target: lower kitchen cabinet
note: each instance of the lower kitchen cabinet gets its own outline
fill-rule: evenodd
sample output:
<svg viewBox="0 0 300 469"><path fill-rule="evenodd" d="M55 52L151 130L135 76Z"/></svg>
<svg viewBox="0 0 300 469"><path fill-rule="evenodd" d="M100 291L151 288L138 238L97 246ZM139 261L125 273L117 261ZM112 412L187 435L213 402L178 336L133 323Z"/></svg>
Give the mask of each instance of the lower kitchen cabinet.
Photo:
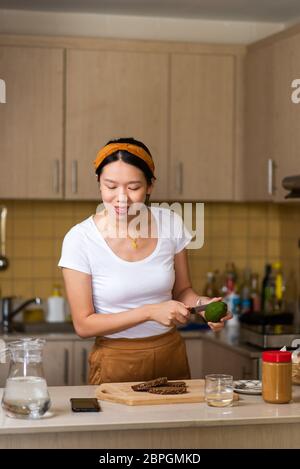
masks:
<svg viewBox="0 0 300 469"><path fill-rule="evenodd" d="M73 347L74 341L69 340L57 341L53 341L47 340L44 350L43 359L43 367L45 376L48 386L71 385L73 384L73 365L74 361L73 356Z"/></svg>
<svg viewBox="0 0 300 469"><path fill-rule="evenodd" d="M203 340L197 338L194 339L185 339L186 350L191 373L191 378L193 379L202 378L203 376L202 364L203 360Z"/></svg>
<svg viewBox="0 0 300 469"><path fill-rule="evenodd" d="M245 355L238 350L228 348L217 341L213 341L197 337L195 338L185 339L187 354L191 372L191 379L199 379L204 378L206 374L217 373L228 374L233 375L234 379L258 379L258 360Z"/></svg>
<svg viewBox="0 0 300 469"><path fill-rule="evenodd" d="M52 340L46 337L46 342L43 354L43 365L44 373L48 386L83 385L88 384L88 359L89 353L94 343L94 339L73 339L66 337L66 339L58 340ZM0 363L0 387L4 387L9 371L9 362L5 363Z"/></svg>
<svg viewBox="0 0 300 469"><path fill-rule="evenodd" d="M44 359L43 361L45 377L49 386L70 385L83 385L88 384L88 359L89 353L94 343L94 339L80 340L73 340L55 341L47 340L44 352Z"/></svg>
<svg viewBox="0 0 300 469"><path fill-rule="evenodd" d="M199 337L185 339L187 354L191 372L192 379L202 379L206 374L213 373L223 373L233 375L234 379L258 379L258 360L245 355L238 350L229 348L218 342ZM43 358L43 367L48 386L73 385L83 385L88 384L88 378L89 368L88 361L89 353L94 343L94 339L75 339L66 337L66 340L52 340L47 337ZM9 369L9 363L0 363L0 387L4 387Z"/></svg>
<svg viewBox="0 0 300 469"><path fill-rule="evenodd" d="M73 370L74 370L73 375L73 385L83 385L88 384L88 376L89 372L88 357L91 350L94 344L94 339L89 340L80 340L74 341L74 350L73 357L74 355Z"/></svg>
<svg viewBox="0 0 300 469"><path fill-rule="evenodd" d="M207 341L205 339L203 347L203 357L202 368L203 378L206 374L215 373L232 374L234 379L257 379L257 360L243 355L240 351L228 348L215 342Z"/></svg>

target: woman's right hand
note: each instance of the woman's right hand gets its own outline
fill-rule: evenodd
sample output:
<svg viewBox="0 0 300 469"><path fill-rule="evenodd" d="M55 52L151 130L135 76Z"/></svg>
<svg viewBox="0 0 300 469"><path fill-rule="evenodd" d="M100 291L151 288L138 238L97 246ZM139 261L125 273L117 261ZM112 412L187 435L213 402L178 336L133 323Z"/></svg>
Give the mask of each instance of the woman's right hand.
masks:
<svg viewBox="0 0 300 469"><path fill-rule="evenodd" d="M150 320L153 320L165 326L179 325L183 325L187 323L190 317L190 313L186 306L183 303L173 300L162 302L163 303L154 304L150 306Z"/></svg>

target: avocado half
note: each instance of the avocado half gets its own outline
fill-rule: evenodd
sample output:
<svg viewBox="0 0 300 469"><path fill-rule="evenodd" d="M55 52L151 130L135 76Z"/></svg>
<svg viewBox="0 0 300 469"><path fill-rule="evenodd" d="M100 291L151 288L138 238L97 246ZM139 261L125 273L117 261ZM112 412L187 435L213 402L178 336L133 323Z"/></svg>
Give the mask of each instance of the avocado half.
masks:
<svg viewBox="0 0 300 469"><path fill-rule="evenodd" d="M215 302L209 303L205 308L205 318L207 322L219 322L221 318L225 316L227 313L227 304L221 301L217 301Z"/></svg>

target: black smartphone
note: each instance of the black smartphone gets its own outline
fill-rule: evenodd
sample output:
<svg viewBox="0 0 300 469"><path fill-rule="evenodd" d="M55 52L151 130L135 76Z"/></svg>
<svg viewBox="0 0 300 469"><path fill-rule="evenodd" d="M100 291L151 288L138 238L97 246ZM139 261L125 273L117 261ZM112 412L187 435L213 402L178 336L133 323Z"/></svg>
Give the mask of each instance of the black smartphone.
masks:
<svg viewBox="0 0 300 469"><path fill-rule="evenodd" d="M70 400L71 404L71 408L73 412L98 412L101 410L100 407L98 400L95 398L71 398Z"/></svg>

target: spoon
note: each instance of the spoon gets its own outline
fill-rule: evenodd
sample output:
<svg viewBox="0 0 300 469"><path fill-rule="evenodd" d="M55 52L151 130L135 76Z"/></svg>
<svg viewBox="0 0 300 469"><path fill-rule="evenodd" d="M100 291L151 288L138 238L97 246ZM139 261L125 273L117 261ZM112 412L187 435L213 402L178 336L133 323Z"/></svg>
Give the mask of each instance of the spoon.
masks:
<svg viewBox="0 0 300 469"><path fill-rule="evenodd" d="M3 206L0 210L0 237L1 241L0 248L0 270L5 270L8 268L9 264L8 258L5 255L5 242L6 224L7 208Z"/></svg>

